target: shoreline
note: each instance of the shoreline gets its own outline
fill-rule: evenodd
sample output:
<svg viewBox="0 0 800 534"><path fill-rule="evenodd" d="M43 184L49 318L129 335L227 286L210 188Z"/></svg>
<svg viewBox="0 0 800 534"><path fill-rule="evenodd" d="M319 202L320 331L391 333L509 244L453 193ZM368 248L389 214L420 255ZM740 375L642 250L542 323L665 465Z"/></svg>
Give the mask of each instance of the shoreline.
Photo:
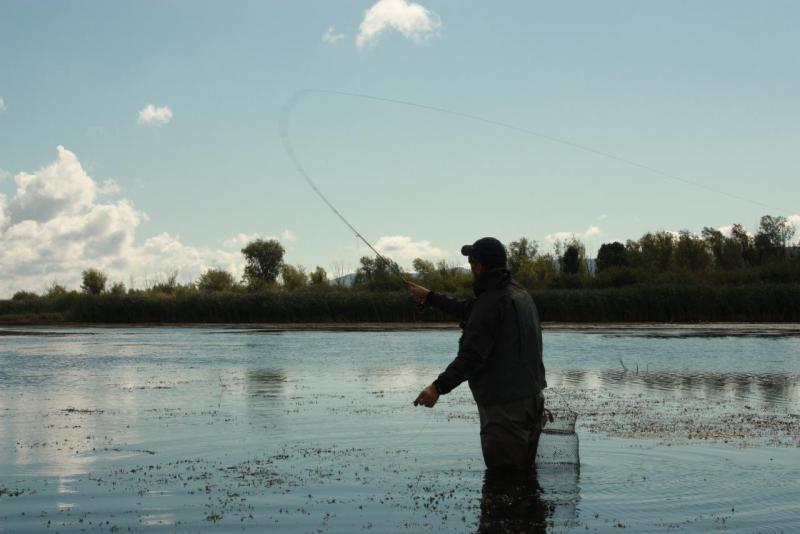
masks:
<svg viewBox="0 0 800 534"><path fill-rule="evenodd" d="M454 322L419 323L413 322L309 323L124 323L54 322L28 322L0 323L0 336L27 335L59 335L70 329L143 329L166 328L237 330L252 332L257 331L274 333L287 332L377 332L410 331L436 331L459 330L459 325ZM546 331L616 334L657 335L661 332L682 331L689 335L751 336L800 336L800 323L748 322L670 322L595 322L591 323L573 322L542 322L542 329ZM56 332L37 332L42 329L52 329Z"/></svg>

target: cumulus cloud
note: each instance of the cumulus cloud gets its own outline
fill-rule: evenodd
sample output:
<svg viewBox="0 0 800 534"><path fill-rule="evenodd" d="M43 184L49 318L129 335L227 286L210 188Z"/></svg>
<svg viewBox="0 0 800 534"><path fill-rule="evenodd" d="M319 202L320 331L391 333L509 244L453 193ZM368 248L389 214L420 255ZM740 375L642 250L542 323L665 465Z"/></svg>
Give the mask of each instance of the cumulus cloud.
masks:
<svg viewBox="0 0 800 534"><path fill-rule="evenodd" d="M17 188L11 200L0 194L0 288L0 297L8 297L19 289L41 291L54 280L73 289L78 287L82 270L92 267L106 271L111 279L141 285L147 280L158 280L177 270L181 281L194 280L208 268L223 268L238 276L243 270L243 259L238 250L231 251L192 247L181 242L179 237L164 233L145 239L141 245L136 243L136 230L148 217L125 198L112 202L97 202L97 193L113 189L107 181L101 187L86 172L75 154L63 147L58 147L56 160L32 173L22 172L14 176Z"/></svg>
<svg viewBox="0 0 800 534"><path fill-rule="evenodd" d="M99 194L104 195L112 195L120 193L121 188L117 182L113 179L107 179L99 186L97 190Z"/></svg>
<svg viewBox="0 0 800 534"><path fill-rule="evenodd" d="M729 225L722 226L716 229L724 236L727 237L731 237L733 228L733 224Z"/></svg>
<svg viewBox="0 0 800 534"><path fill-rule="evenodd" d="M356 38L356 44L360 48L377 43L383 33L390 29L394 29L402 35L416 43L422 43L441 28L441 19L434 13L419 4L403 0L380 0L365 12L364 17L359 27L359 32Z"/></svg>
<svg viewBox="0 0 800 534"><path fill-rule="evenodd" d="M28 220L44 222L61 215L72 215L86 209L93 204L97 191L97 186L84 170L74 153L61 146L57 146L58 157L55 162L41 168L33 174L22 172L16 175L14 179L17 186L15 196L10 205L10 214L12 223Z"/></svg>
<svg viewBox="0 0 800 534"><path fill-rule="evenodd" d="M322 41L329 44L336 44L340 40L345 39L345 34L341 33L336 33L335 27L332 24L322 36Z"/></svg>
<svg viewBox="0 0 800 534"><path fill-rule="evenodd" d="M561 232L557 232L546 235L544 239L550 244L553 244L557 242L562 241L574 239L577 237L575 233L562 231Z"/></svg>
<svg viewBox="0 0 800 534"><path fill-rule="evenodd" d="M575 239L585 239L603 234L599 227L592 225L587 228L584 232L580 233L570 232L564 231L552 233L545 236L544 240L550 244L554 244L561 241L565 241Z"/></svg>
<svg viewBox="0 0 800 534"><path fill-rule="evenodd" d="M173 111L167 106L163 106L157 107L153 104L149 104L139 111L137 122L142 125L154 126L158 126L166 124L170 122L173 116Z"/></svg>
<svg viewBox="0 0 800 534"><path fill-rule="evenodd" d="M728 237L732 237L733 224L727 225L716 228L723 236ZM755 234L745 228L745 234L753 238Z"/></svg>
<svg viewBox="0 0 800 534"><path fill-rule="evenodd" d="M7 203L6 196L0 193L0 233L3 229L8 223L10 218L7 212L6 201Z"/></svg>
<svg viewBox="0 0 800 534"><path fill-rule="evenodd" d="M228 248L232 248L241 249L249 243L257 239L282 241L286 242L295 241L295 236L290 230L286 229L282 231L280 236L272 235L264 235L257 233L239 233L224 240L223 245Z"/></svg>
<svg viewBox="0 0 800 534"><path fill-rule="evenodd" d="M393 236L386 236L380 237L374 245L375 249L394 260L411 260L416 258L443 257L447 254L440 249L432 245L430 241L425 240L415 241L410 236L397 235ZM363 252L369 251L367 247L362 247Z"/></svg>
<svg viewBox="0 0 800 534"><path fill-rule="evenodd" d="M792 214L794 215L789 215L787 218L787 222L793 225L795 229L799 232L800 232L800 214Z"/></svg>
<svg viewBox="0 0 800 534"><path fill-rule="evenodd" d="M223 241L224 246L230 248L242 248L248 243L257 239L274 239L274 236L261 236L256 233L251 234L243 233L239 233Z"/></svg>
<svg viewBox="0 0 800 534"><path fill-rule="evenodd" d="M6 108L4 100L1 96L0 98L0 112L4 111Z"/></svg>
<svg viewBox="0 0 800 534"><path fill-rule="evenodd" d="M599 227L595 226L590 226L583 234L583 238L587 238L600 235L601 231Z"/></svg>

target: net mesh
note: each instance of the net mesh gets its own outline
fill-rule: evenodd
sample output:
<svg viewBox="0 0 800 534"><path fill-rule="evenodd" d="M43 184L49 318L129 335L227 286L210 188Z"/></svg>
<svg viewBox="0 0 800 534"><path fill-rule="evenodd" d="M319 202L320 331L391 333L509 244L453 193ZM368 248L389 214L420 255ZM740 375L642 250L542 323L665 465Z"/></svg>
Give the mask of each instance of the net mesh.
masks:
<svg viewBox="0 0 800 534"><path fill-rule="evenodd" d="M540 437L536 458L536 465L580 465L579 450L579 440L575 428L577 413L570 409L564 402L555 404L551 407L546 402L545 424Z"/></svg>

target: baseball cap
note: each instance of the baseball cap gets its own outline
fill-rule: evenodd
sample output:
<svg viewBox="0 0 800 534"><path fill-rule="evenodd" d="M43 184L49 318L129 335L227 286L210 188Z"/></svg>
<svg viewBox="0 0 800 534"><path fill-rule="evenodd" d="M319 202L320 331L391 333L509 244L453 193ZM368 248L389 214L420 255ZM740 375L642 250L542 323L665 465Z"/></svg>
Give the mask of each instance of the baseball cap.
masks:
<svg viewBox="0 0 800 534"><path fill-rule="evenodd" d="M484 237L476 241L471 245L464 245L461 249L461 254L465 256L470 256L487 265L505 265L507 260L506 250L502 243L494 237Z"/></svg>

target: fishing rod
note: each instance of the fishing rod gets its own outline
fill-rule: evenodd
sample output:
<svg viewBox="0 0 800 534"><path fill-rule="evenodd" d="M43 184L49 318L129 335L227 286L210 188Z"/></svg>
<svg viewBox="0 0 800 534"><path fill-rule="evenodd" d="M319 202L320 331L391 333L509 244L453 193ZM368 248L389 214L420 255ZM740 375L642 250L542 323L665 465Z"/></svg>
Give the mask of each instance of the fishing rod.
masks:
<svg viewBox="0 0 800 534"><path fill-rule="evenodd" d="M280 133L284 148L295 168L312 189L333 212L380 260L390 267L392 271L405 285L410 281L404 276L397 263L393 262L380 253L328 199L315 184L297 156L290 139L289 130L289 119L291 111L302 97L316 90L306 90L295 93L286 103L281 110L280 123Z"/></svg>
<svg viewBox="0 0 800 534"><path fill-rule="evenodd" d="M455 110L409 101L353 92L325 89L306 89L295 92L282 108L280 121L281 135L284 147L295 168L318 195L339 218L383 261L389 261L378 252L328 200L320 191L302 165L292 146L288 128L290 114L300 100L312 94L319 94L362 99L409 107L458 117L506 129L569 147L647 171L648 173L751 204L788 214L790 210L785 209L745 197L692 180L676 174L611 153L565 139L549 135L509 123ZM397 274L407 283L405 278L396 267Z"/></svg>

